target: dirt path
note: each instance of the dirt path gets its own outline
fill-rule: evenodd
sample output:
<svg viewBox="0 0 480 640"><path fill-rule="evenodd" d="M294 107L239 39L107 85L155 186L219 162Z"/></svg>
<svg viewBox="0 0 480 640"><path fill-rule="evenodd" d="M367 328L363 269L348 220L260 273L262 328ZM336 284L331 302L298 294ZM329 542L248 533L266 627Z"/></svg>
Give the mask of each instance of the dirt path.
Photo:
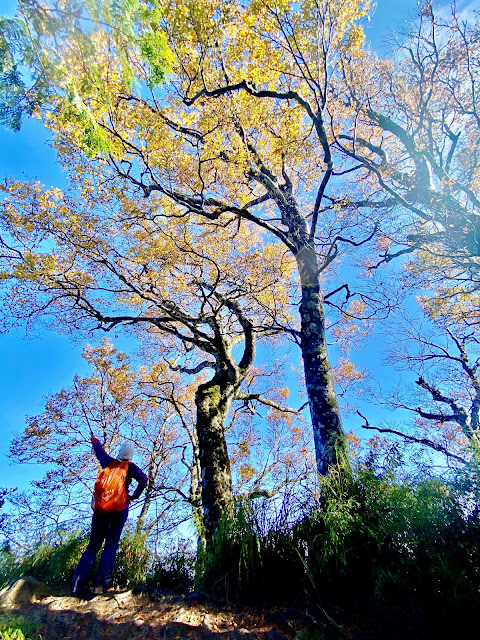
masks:
<svg viewBox="0 0 480 640"><path fill-rule="evenodd" d="M194 640L291 640L306 623L300 616L289 615L287 609L263 613L252 610L240 610L230 606L217 607L201 598L183 597L151 590L140 592L129 591L113 594L98 596L89 601L82 601L72 597L58 596L33 597L29 602L10 602L3 605L10 613L21 615L39 624L34 638L40 640L145 640L149 639L178 640L182 638Z"/></svg>

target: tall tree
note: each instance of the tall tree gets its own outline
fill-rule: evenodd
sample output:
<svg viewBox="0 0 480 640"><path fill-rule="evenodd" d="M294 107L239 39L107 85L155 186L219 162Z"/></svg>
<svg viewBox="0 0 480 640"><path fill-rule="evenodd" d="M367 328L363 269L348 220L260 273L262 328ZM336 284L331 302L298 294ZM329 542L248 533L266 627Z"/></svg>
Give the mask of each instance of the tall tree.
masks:
<svg viewBox="0 0 480 640"><path fill-rule="evenodd" d="M213 369L213 377L199 380L196 391L196 438L202 478L203 519L208 537L213 531L222 513L230 510L233 498L224 423L231 404L236 399L267 403L280 409L281 405L267 398L241 390L254 363L256 336L278 332L289 320L287 307L292 266L276 246L265 246L255 229L244 226L241 230L217 229L214 235L206 228L200 232L186 221L173 217L160 225L148 219L142 206L106 187L91 192L89 182L84 181L82 196L67 197L57 190L42 190L38 184L12 183L4 189L9 193L2 205L3 245L4 320L7 324L18 321L32 323L42 319L75 333L100 329L110 331L122 326L134 329L139 337L152 335L171 351L173 368L194 376Z"/></svg>
<svg viewBox="0 0 480 640"><path fill-rule="evenodd" d="M290 4L282 2L191 2L119 3L126 9L120 19L110 3L98 1L81 10L72 2L61 7L46 5L40 10L34 1L21 1L39 55L36 69L41 76L49 60L55 70L50 75L50 98L44 102L48 124L55 132L57 148L70 169L84 171L85 160L79 161L78 147L91 155L104 154L94 169L123 191L129 183L136 193L150 200L150 216L157 221L161 215L187 215L200 226L209 221L219 227L243 220L250 221L287 248L296 262L300 283L300 341L319 473L326 472L344 446L343 429L327 349L321 275L343 246L354 247L368 240L376 228L366 221L359 235L357 226L361 218L353 207L346 219L325 198L335 173L330 120L337 121L346 108L332 90L333 80L341 76L345 57L355 60L364 37L359 21L367 14L370 2L338 0ZM351 235L341 235L350 226Z"/></svg>
<svg viewBox="0 0 480 640"><path fill-rule="evenodd" d="M480 26L477 15L472 14L467 21L453 4L450 14L436 9L431 1L419 5L418 20L394 40L395 52L391 60L382 60L373 54L364 53L361 69L345 64L343 85L338 91L350 108L350 132L338 127L335 145L344 155L352 178L338 203L384 211L379 258L371 258L370 267L379 267L397 258L414 254L416 258L409 266L410 276L417 274L415 284L430 291L424 302L431 316L437 316L446 324L454 317L478 328L480 233L480 100L478 90L479 77Z"/></svg>

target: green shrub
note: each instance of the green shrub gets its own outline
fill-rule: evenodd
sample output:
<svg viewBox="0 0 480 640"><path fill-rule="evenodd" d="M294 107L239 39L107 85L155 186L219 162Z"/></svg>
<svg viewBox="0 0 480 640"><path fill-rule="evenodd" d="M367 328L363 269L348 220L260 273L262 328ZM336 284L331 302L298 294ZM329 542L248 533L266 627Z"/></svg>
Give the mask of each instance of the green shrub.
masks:
<svg viewBox="0 0 480 640"><path fill-rule="evenodd" d="M321 479L321 497L318 503L306 513L300 513L297 523L279 521L265 528L265 520L256 502L239 504L233 518L222 522L202 559L204 571L201 586L219 599L264 601L269 599L290 602L301 597L321 614L324 610L349 611L351 615L361 615L366 611L373 612L385 626L385 637L397 626L408 635L412 629L427 634L436 629L440 634L455 619L457 625L471 620L480 592L480 515L476 500L478 494L475 475L467 471L447 481L423 475L421 481L397 476L395 464L380 472L368 465L359 465L353 469L337 468Z"/></svg>
<svg viewBox="0 0 480 640"><path fill-rule="evenodd" d="M428 623L425 633L437 629L442 633L454 619L459 624L471 619L480 590L480 555L477 544L480 522L477 511L465 509L468 496L463 485L455 480L444 482L437 478L427 478L420 481L398 481L392 469L377 475L371 468L361 467L352 472L337 469L322 479L322 497L319 507L294 528L294 545L302 551L307 580L305 587L312 600L327 601L335 606L359 612L372 609L398 627L407 623L417 630Z"/></svg>
<svg viewBox="0 0 480 640"><path fill-rule="evenodd" d="M252 506L248 503L241 503L236 506L235 512L232 518L224 518L221 522L208 546L204 556L198 560L202 563L203 571L198 586L211 592L213 596L223 600L235 600L244 598L252 585L261 576L262 564L260 535Z"/></svg>
<svg viewBox="0 0 480 640"><path fill-rule="evenodd" d="M19 559L12 551L8 544L4 544L0 551L0 588L2 588L12 581L18 578L20 574L19 563Z"/></svg>
<svg viewBox="0 0 480 640"><path fill-rule="evenodd" d="M123 588L141 583L145 583L151 560L151 553L146 545L146 534L136 533L128 529L125 534L122 536L115 560L115 565L113 578L115 586Z"/></svg>
<svg viewBox="0 0 480 640"><path fill-rule="evenodd" d="M303 591L304 572L301 557L292 542L292 526L284 517L286 511L282 508L276 518L267 513L270 507L266 501L259 501L247 501L237 504L233 517L222 521L207 549L205 556L202 560L204 571L198 585L220 600L243 600L249 602L264 602L268 600L285 600L297 597L299 588Z"/></svg>
<svg viewBox="0 0 480 640"><path fill-rule="evenodd" d="M147 584L164 589L173 591L177 593L189 593L194 586L196 555L189 545L184 541L180 541L176 546L155 557L146 579Z"/></svg>
<svg viewBox="0 0 480 640"><path fill-rule="evenodd" d="M2 612L0 615L0 640L28 640L35 632L37 625L21 616Z"/></svg>
<svg viewBox="0 0 480 640"><path fill-rule="evenodd" d="M76 532L59 531L56 535L57 539L56 544L42 541L36 543L29 552L24 555L19 564L19 575L30 575L41 581L54 587L62 587L69 584L75 568L88 542L87 535L80 535Z"/></svg>

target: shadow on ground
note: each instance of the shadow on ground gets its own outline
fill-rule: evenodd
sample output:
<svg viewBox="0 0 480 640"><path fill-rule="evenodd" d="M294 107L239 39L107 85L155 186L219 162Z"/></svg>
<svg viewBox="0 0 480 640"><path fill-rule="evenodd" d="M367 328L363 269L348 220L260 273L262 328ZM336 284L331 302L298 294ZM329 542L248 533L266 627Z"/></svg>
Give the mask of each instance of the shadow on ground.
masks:
<svg viewBox="0 0 480 640"><path fill-rule="evenodd" d="M167 593L126 591L121 593L98 596L87 602L66 596L39 594L22 599L17 596L13 601L3 602L3 609L13 615L20 616L35 623L37 628L32 640L143 640L152 639L173 640L181 639L200 640L290 640L304 621L294 622L278 611L277 616L249 610L239 610L233 607L217 607L212 603Z"/></svg>

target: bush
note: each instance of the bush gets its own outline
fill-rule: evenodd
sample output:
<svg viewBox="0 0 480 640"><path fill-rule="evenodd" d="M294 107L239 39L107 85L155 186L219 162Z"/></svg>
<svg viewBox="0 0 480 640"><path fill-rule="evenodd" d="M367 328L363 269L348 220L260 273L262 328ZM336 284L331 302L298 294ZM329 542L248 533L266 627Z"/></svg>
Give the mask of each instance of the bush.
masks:
<svg viewBox="0 0 480 640"><path fill-rule="evenodd" d="M180 593L187 593L193 590L194 586L196 559L196 555L186 541L180 541L175 548L169 549L160 555L156 556L154 560L147 576L147 584Z"/></svg>
<svg viewBox="0 0 480 640"><path fill-rule="evenodd" d="M6 545L0 552L0 578L2 586L22 576L29 575L55 588L63 588L69 585L75 569L82 554L88 543L88 534L80 535L76 532L68 532L60 530L54 535L55 543L42 541L35 542L32 547L18 559ZM127 587L145 581L151 559L151 555L146 546L145 536L128 531L121 539L116 558L114 576L114 585L121 587ZM97 565L101 554L100 551L97 560Z"/></svg>
<svg viewBox="0 0 480 640"><path fill-rule="evenodd" d="M264 602L274 600L291 600L297 598L299 587L303 591L304 571L301 558L292 541L292 526L283 516L289 510L281 509L277 518L271 518L267 513L269 506L265 501L246 501L236 505L236 509L232 518L223 520L209 545L202 561L204 571L199 585L220 600L242 600L248 602Z"/></svg>
<svg viewBox="0 0 480 640"><path fill-rule="evenodd" d="M465 503L469 493L455 480L444 482L437 478L427 478L419 482L405 480L399 483L392 468L378 475L369 467L359 467L353 473L339 468L322 479L322 498L319 507L295 528L293 537L296 548L304 550L303 558L307 580L305 587L312 601L319 600L360 615L369 609L390 628L403 628L406 634L420 630L427 635L457 629L472 618L480 587L480 554L476 543L480 530L478 512L465 510Z"/></svg>
<svg viewBox="0 0 480 640"><path fill-rule="evenodd" d="M37 625L32 622L27 620L21 616L2 612L0 615L0 640L28 640L35 632Z"/></svg>
<svg viewBox="0 0 480 640"><path fill-rule="evenodd" d="M233 518L222 523L208 547L205 557L202 587L219 599L253 601L280 600L291 603L301 595L321 616L326 609L348 611L354 616L373 611L385 628L386 635L396 626L408 634L410 627L428 635L434 628L440 633L455 621L456 626L471 621L480 588L480 551L477 543L480 532L480 514L476 506L476 488L466 472L458 479L423 478L419 481L398 478L393 467L379 473L367 466L358 466L353 470L337 468L321 479L321 500L294 524L276 523L266 531L256 502L238 505Z"/></svg>
<svg viewBox="0 0 480 640"><path fill-rule="evenodd" d="M248 503L241 503L237 505L233 518L228 519L224 517L208 546L204 557L199 558L203 570L198 586L211 592L212 596L224 600L236 600L245 598L251 587L260 576L262 571L262 564L260 535L252 506Z"/></svg>
<svg viewBox="0 0 480 640"><path fill-rule="evenodd" d="M129 530L122 536L115 560L115 565L113 577L114 583L117 587L125 588L140 583L145 583L151 560L151 554L147 546L146 539L146 535Z"/></svg>
<svg viewBox="0 0 480 640"><path fill-rule="evenodd" d="M80 535L76 532L59 531L56 535L58 540L56 544L41 541L35 544L29 552L23 556L18 565L18 576L25 575L30 575L42 582L54 587L63 587L69 584L76 566L89 541L86 535Z"/></svg>
<svg viewBox="0 0 480 640"><path fill-rule="evenodd" d="M19 560L11 550L8 544L4 544L0 551L0 588L2 588L12 581L19 577Z"/></svg>

